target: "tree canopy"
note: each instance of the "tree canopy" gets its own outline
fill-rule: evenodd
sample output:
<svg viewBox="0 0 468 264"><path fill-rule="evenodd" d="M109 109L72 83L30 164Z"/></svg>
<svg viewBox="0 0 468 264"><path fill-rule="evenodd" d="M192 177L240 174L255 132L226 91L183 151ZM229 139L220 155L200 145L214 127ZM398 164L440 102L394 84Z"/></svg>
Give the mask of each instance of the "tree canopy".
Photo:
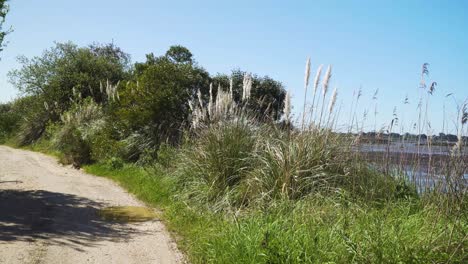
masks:
<svg viewBox="0 0 468 264"><path fill-rule="evenodd" d="M9 30L4 31L3 27L5 20L6 14L8 13L9 9L8 5L7 4L7 0L0 0L0 53L3 49L4 45L4 40L5 36L9 33Z"/></svg>
<svg viewBox="0 0 468 264"><path fill-rule="evenodd" d="M119 119L125 122L125 127L131 131L145 129L150 129L156 142L164 138L170 138L175 141L180 135L181 129L189 114L188 100L197 94L197 90L208 91L210 80L209 74L195 63L190 52L185 47L175 46L169 49L164 56L156 57L152 53L147 55L147 61L143 63L137 63L135 66L135 76L133 76L133 81L126 84L121 97L121 106L118 110Z"/></svg>
<svg viewBox="0 0 468 264"><path fill-rule="evenodd" d="M47 50L40 56L29 59L23 56L17 60L23 65L20 70L14 70L9 73L11 83L15 85L18 90L24 94L29 95L40 95L46 103L59 107L63 110L67 109L73 96L73 92L78 93L83 97L93 97L96 102L100 102L104 100L104 96L100 91L103 83L109 82L113 84L127 79L127 72L130 66L129 64L130 60L129 55L124 52L113 44L99 45L101 44L93 44L86 47L80 47L70 42L68 43L58 43L52 48Z"/></svg>
<svg viewBox="0 0 468 264"><path fill-rule="evenodd" d="M234 100L240 104L245 104L241 99L244 76L248 73L236 69L229 75L219 74L212 78L208 72L198 64L190 50L182 46L172 46L162 55L157 56L152 53L146 54L146 61L131 64L129 55L113 44L94 44L82 47L69 43L57 43L51 48L44 51L42 55L31 58L19 57L20 68L9 73L10 81L31 103L30 112L25 114L28 120L35 120L24 127L25 143L33 142L45 131L48 123L61 122L63 116L82 102L91 100L104 109L104 116L110 127L106 128L110 133L112 140L118 141L134 137L134 135L143 135L145 148L157 149L162 142L176 143L180 140L184 130L189 124L190 110L188 102L197 97L200 90L201 100L208 104L210 84L213 84L213 96L216 96L218 87L228 90L232 79ZM252 95L246 106L260 117L275 121L281 116L285 91L281 83L267 76L262 77L252 75ZM113 96L109 98L109 90Z"/></svg>

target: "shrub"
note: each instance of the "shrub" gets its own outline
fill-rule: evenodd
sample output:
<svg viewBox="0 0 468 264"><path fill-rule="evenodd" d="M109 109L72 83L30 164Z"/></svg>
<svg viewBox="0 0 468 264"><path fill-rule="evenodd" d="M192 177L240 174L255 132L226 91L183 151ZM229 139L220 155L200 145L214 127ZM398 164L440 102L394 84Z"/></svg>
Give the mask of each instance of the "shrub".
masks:
<svg viewBox="0 0 468 264"><path fill-rule="evenodd" d="M20 123L21 117L17 112L13 111L13 108L11 103L6 103L8 104L0 104L0 143L3 142L12 136L13 132L15 132L18 128Z"/></svg>
<svg viewBox="0 0 468 264"><path fill-rule="evenodd" d="M125 142L118 140L118 136L114 134L114 129L108 125L108 121L101 129L97 131L89 138L91 155L91 159L95 161L104 161L114 157L119 158L123 158L125 155Z"/></svg>
<svg viewBox="0 0 468 264"><path fill-rule="evenodd" d="M14 118L14 123L11 123L11 132L16 132L16 142L19 146L23 146L31 144L38 140L42 135L45 132L50 115L44 104L42 97L38 96L24 96L12 102L10 109L7 115Z"/></svg>
<svg viewBox="0 0 468 264"><path fill-rule="evenodd" d="M108 167L115 170L123 168L124 164L124 162L121 158L115 157L111 157L107 162Z"/></svg>
<svg viewBox="0 0 468 264"><path fill-rule="evenodd" d="M238 205L242 205L242 197L236 196L235 193L242 182L253 169L255 161L252 157L256 147L256 131L249 123L239 120L228 123L221 123L218 125L214 125L201 130L193 145L187 147L185 151L181 162L182 168L182 183L187 189L190 194L195 196L202 202L223 202L232 203Z"/></svg>
<svg viewBox="0 0 468 264"><path fill-rule="evenodd" d="M104 127L105 123L103 115L102 108L98 105L89 97L82 102L78 102L73 105L70 111L65 112L62 118L63 126L57 134L55 138L55 145L64 155L63 163L72 163L75 167L79 167L83 164L91 162L91 152L92 138Z"/></svg>

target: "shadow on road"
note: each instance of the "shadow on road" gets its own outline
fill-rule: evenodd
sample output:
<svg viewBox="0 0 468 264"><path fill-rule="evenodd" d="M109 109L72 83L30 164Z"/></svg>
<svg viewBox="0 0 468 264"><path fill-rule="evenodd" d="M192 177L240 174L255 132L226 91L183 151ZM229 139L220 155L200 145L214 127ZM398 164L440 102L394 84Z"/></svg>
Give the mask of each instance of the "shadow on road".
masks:
<svg viewBox="0 0 468 264"><path fill-rule="evenodd" d="M93 246L102 241L110 240L113 241L124 241L129 239L135 235L141 234L141 232L131 228L124 223L112 222L105 221L98 216L98 209L106 205L85 198L73 195L39 190L32 191L14 190L0 190L0 244L15 241L29 241L44 240L49 244L64 245L72 247L79 251L79 246Z"/></svg>

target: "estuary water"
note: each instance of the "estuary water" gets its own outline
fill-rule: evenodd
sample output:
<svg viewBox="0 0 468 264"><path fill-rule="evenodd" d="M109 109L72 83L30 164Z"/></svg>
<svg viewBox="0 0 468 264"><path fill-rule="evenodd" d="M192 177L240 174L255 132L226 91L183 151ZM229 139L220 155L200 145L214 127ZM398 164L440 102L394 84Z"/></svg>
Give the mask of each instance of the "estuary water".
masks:
<svg viewBox="0 0 468 264"><path fill-rule="evenodd" d="M435 146L419 145L416 143L394 143L390 144L363 144L359 146L359 151L363 156L367 160L378 167L394 170L398 170L406 175L409 181L416 183L420 192L425 188L432 188L437 185L444 184L446 180L447 165L452 153L453 146ZM463 175L458 181L465 186L468 186L468 147L463 147L457 162L459 166L463 171Z"/></svg>

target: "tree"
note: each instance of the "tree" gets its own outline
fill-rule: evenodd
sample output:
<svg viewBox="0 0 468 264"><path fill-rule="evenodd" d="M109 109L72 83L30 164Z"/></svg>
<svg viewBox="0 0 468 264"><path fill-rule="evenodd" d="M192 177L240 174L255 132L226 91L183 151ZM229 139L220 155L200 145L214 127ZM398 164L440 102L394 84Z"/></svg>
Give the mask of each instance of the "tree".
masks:
<svg viewBox="0 0 468 264"><path fill-rule="evenodd" d="M108 82L114 84L127 78L129 67L129 56L113 44L109 44L103 45L95 44L85 47L80 47L70 42L68 43L58 43L52 48L47 50L40 56L29 59L23 56L17 60L22 64L21 69L9 72L10 82L21 92L26 95L40 96L51 107L56 108L56 112L61 113L69 108L72 98L78 94L83 98L91 97L98 103L106 100L106 95L101 91L103 86Z"/></svg>
<svg viewBox="0 0 468 264"><path fill-rule="evenodd" d="M207 93L210 81L209 74L192 59L190 51L184 47L176 46L170 48L165 56L155 57L152 53L147 55L146 63L136 63L134 80L126 84L123 89L120 103L121 107L117 109L116 118L123 124L123 129L128 136L135 132L145 137L145 144L150 145L153 149L157 149L160 143L167 141L175 143L179 140L189 114L188 100L196 94L199 89Z"/></svg>
<svg viewBox="0 0 468 264"><path fill-rule="evenodd" d="M4 39L6 35L11 31L9 30L5 31L3 28L3 25L5 21L6 14L8 13L9 9L8 5L6 4L7 0L0 0L0 53L3 49L4 45Z"/></svg>
<svg viewBox="0 0 468 264"><path fill-rule="evenodd" d="M154 65L161 62L168 62L174 64L190 64L190 65L194 64L193 55L187 48L182 46L176 45L177 46L172 46L166 51L165 56L155 57L154 53L150 53L146 55L146 62L142 63L135 63L135 73L140 76L145 70L149 66Z"/></svg>
<svg viewBox="0 0 468 264"><path fill-rule="evenodd" d="M178 45L174 45L176 46L171 46L165 55L171 62L176 63L185 63L192 64L193 62L193 56L191 52L185 47Z"/></svg>
<svg viewBox="0 0 468 264"><path fill-rule="evenodd" d="M58 122L62 114L68 110L73 103L81 99L90 98L97 103L107 103L108 97L103 86L108 83L115 84L126 79L129 71L129 56L113 44L102 45L96 44L84 47L79 47L72 43L57 43L54 47L45 51L42 55L29 59L23 56L18 59L22 65L20 69L9 72L10 82L24 95L23 99L28 101L26 109L22 114L22 120L17 139L20 145L30 144L40 138L45 131L49 122Z"/></svg>
<svg viewBox="0 0 468 264"><path fill-rule="evenodd" d="M284 101L286 95L286 91L281 83L267 76L261 77L254 75L252 77L252 82L251 99L248 104L249 109L260 118L265 118L275 120L279 120L282 114ZM230 80L232 78L234 99L237 103L241 103L242 94L243 80L246 72L238 69L237 70L233 70L230 76L223 74L219 74L213 78L213 83L216 90L219 86L223 89L228 90L230 85Z"/></svg>

